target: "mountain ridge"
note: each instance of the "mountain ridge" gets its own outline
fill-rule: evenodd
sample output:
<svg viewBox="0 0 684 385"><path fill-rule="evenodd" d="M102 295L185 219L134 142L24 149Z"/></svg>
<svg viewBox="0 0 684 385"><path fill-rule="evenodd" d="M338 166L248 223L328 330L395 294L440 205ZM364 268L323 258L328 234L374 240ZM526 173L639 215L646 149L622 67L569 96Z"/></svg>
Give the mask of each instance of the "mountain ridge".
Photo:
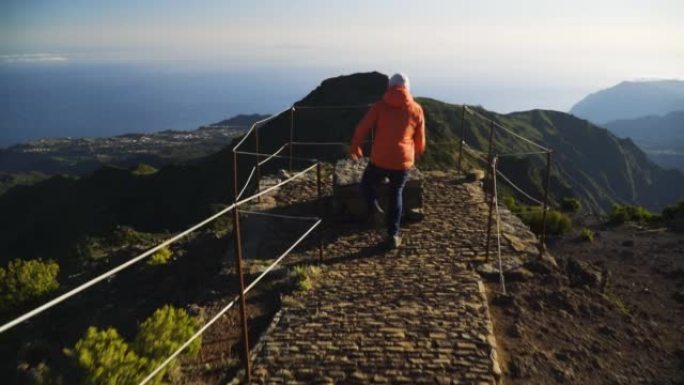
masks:
<svg viewBox="0 0 684 385"><path fill-rule="evenodd" d="M73 248L89 237L110 232L117 226L128 226L144 232L175 232L210 215L232 200L232 172L234 139L232 144L211 155L184 163L167 166L150 175L137 175L127 169L106 167L79 179L56 177L29 187L16 187L0 197L0 255L5 258L61 255L69 259L77 258ZM555 150L551 181L551 201L556 202L565 197L580 197L588 209L599 211L618 201L658 208L681 198L684 191L684 177L679 173L669 173L650 163L642 152L629 141L622 140L585 120L558 111L536 110L501 115L473 106L480 113L493 119L524 136L550 146ZM294 140L348 143L355 126L367 109L363 106L378 100L386 90L387 76L376 72L336 77L325 81L295 105L295 112L288 111L276 116L259 130L261 134L260 152L271 153L288 141L291 118L294 123ZM428 133L428 150L417 166L425 168L455 168L457 144L460 140L462 106L440 102L433 99L417 98L425 110ZM523 188L540 197L545 160L538 155L524 158L508 158L500 168ZM465 140L479 151L485 149L489 123L468 118ZM333 148L295 148L294 156L331 160L346 156L346 147ZM500 153L530 150L514 138L497 134L495 144ZM239 157L239 185L245 181L253 164L253 158ZM287 161L275 160L264 168L264 173L287 167ZM331 106L355 105L363 107L324 109L296 109L304 105ZM242 149L252 151L255 144L253 135L244 141ZM668 178L672 178L670 189L657 188ZM606 153L607 148L613 157L604 158L592 155ZM311 163L296 160L295 169ZM585 170L576 167L577 161L586 166ZM602 165L607 160L610 167Z"/></svg>
<svg viewBox="0 0 684 385"><path fill-rule="evenodd" d="M651 115L663 115L673 111L684 110L684 80L672 79L668 80L634 81L624 81L614 86L591 93L577 103L570 109L570 113L598 124L603 124L610 121L621 119L631 119Z"/></svg>

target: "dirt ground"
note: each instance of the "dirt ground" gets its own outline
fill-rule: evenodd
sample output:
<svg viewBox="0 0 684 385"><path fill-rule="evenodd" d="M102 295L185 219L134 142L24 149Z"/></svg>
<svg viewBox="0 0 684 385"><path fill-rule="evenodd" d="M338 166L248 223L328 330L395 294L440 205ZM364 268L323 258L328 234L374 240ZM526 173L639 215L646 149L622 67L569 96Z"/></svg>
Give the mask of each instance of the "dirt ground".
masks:
<svg viewBox="0 0 684 385"><path fill-rule="evenodd" d="M528 263L526 267L530 274L524 277L509 277L507 297L497 293L499 285L493 282L489 284L491 310L498 342L501 348L505 371L504 382L508 384L684 384L684 234L653 228L645 228L632 224L610 227L591 220L584 224L596 233L593 241L580 241L577 233L549 241L549 251L556 257L558 268L539 262Z"/></svg>

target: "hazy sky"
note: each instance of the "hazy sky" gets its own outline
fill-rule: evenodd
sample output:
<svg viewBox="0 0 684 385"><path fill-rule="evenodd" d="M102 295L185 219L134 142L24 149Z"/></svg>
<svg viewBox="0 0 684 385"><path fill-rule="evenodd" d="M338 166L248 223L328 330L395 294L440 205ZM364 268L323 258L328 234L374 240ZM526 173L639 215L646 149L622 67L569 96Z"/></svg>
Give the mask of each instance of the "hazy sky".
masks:
<svg viewBox="0 0 684 385"><path fill-rule="evenodd" d="M379 70L387 73L402 70L411 76L416 93L453 101L477 102L501 111L541 107L565 110L587 93L628 79L649 78L684 78L684 1L577 0L495 1L303 1L71 0L2 0L0 4L0 62L151 62L197 70L230 70L236 68L272 68L275 72L297 69L327 76L359 71Z"/></svg>

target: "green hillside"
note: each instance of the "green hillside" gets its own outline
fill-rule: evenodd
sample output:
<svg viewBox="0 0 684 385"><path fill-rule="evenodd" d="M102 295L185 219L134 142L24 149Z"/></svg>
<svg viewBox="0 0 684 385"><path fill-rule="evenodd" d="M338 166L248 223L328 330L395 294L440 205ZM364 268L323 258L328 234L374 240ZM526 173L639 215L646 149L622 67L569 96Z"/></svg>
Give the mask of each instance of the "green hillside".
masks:
<svg viewBox="0 0 684 385"><path fill-rule="evenodd" d="M13 188L0 198L0 263L12 258L55 258L77 267L84 259L77 246L94 236L105 236L118 226L129 226L139 231L157 233L178 231L202 219L232 200L232 145L215 154L184 164L164 167L154 174L144 175L122 168L104 168L79 179L55 177L32 186ZM684 178L677 172L664 171L648 161L643 153L629 141L618 139L607 131L565 113L539 110L501 115L477 108L481 114L489 116L525 136L551 147L556 152L551 185L553 201L570 196L578 196L586 207L596 210L605 209L615 202L620 201L658 208L682 198L684 190ZM348 108L305 109L305 106L365 105L381 98L387 83L387 76L377 73L367 73L328 79L298 103L294 116L296 141L349 141L355 124L365 112L365 108ZM455 167L455 154L461 130L461 107L429 99L418 99L425 109L428 132L428 151L419 166L425 168ZM501 170L533 195L541 196L543 160L539 155L525 158L507 158L501 161ZM260 129L262 152L273 152L289 139L290 112L285 112ZM488 123L468 116L466 139L474 148L484 149ZM346 148L340 146L321 149L298 147L294 155L330 160L345 155ZM509 135L497 135L495 150L500 153L532 150L529 145ZM240 179L245 178L254 162L253 158L240 157ZM244 142L244 150L254 150L254 139L250 138ZM271 169L287 168L287 162L274 161ZM307 162L296 162L295 167L304 167Z"/></svg>

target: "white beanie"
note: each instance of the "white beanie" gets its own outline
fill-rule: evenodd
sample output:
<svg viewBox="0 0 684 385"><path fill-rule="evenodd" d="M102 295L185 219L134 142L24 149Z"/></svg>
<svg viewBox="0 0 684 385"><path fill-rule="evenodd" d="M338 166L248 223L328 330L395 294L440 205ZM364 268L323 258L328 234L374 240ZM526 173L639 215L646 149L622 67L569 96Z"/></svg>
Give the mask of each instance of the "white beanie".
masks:
<svg viewBox="0 0 684 385"><path fill-rule="evenodd" d="M390 78L388 87L404 86L407 89L411 88L410 87L409 77L402 73L396 73Z"/></svg>

